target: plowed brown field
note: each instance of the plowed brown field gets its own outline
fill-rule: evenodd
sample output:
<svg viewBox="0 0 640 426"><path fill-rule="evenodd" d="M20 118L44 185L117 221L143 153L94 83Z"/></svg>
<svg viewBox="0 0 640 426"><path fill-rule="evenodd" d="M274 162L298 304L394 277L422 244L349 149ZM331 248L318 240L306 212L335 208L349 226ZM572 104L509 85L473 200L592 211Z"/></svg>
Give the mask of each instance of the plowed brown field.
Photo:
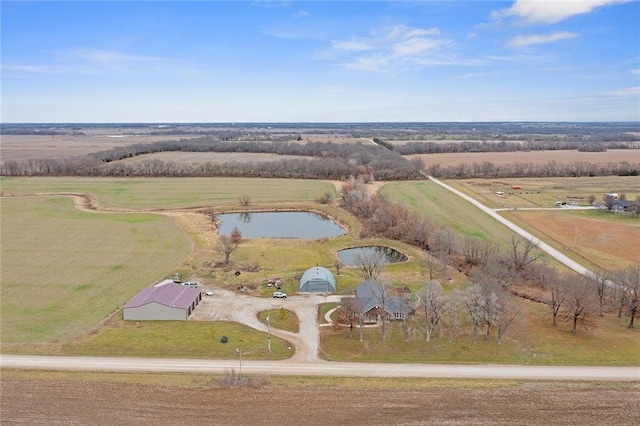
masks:
<svg viewBox="0 0 640 426"><path fill-rule="evenodd" d="M555 241L565 250L573 250L599 267L608 270L626 267L629 264L640 264L640 224L619 223L607 220L601 220L579 216L579 211L572 215L566 212L546 211L519 211L511 214L523 221L528 225Z"/></svg>
<svg viewBox="0 0 640 426"><path fill-rule="evenodd" d="M269 386L258 388L201 388L67 380L2 380L1 424L92 425L166 425L189 424L242 425L386 425L413 424L462 425L631 425L640 422L640 384L554 383L525 382L519 385L488 388L381 388L348 388L325 386Z"/></svg>

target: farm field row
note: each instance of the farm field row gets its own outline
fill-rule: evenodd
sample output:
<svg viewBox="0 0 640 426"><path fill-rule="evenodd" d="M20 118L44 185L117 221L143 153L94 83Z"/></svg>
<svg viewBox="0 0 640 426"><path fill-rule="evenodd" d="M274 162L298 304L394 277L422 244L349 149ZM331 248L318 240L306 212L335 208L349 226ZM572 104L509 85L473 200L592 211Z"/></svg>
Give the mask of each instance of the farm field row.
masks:
<svg viewBox="0 0 640 426"><path fill-rule="evenodd" d="M582 152L575 150L531 151L505 152L471 152L449 153L419 154L406 156L409 159L420 158L427 167L438 164L444 167L465 164L489 162L498 165L520 162L519 163L545 164L553 160L559 164L569 164L577 162L584 162L598 164L613 162L640 162L640 150L626 149L610 149L604 152Z"/></svg>
<svg viewBox="0 0 640 426"><path fill-rule="evenodd" d="M272 203L283 206L290 202L311 201L324 192L335 193L335 186L331 183L323 181L282 179L228 178L103 178L31 177L29 178L2 178L2 193L13 195L43 193L73 193L92 194L98 197L98 201L102 207L125 209L159 209L232 205L237 205L239 196L247 195L253 203Z"/></svg>

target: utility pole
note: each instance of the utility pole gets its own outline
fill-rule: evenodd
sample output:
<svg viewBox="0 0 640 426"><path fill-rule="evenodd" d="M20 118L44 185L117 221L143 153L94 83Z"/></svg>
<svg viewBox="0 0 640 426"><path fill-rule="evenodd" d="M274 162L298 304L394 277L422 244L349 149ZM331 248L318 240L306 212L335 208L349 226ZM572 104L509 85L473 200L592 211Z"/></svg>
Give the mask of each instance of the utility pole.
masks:
<svg viewBox="0 0 640 426"><path fill-rule="evenodd" d="M241 382L242 378L242 350L238 348L236 348L236 353L240 354L239 355L239 379Z"/></svg>
<svg viewBox="0 0 640 426"><path fill-rule="evenodd" d="M266 318L267 320L267 327L268 331L267 335L268 351L271 352L271 345L270 326L270 312L269 312Z"/></svg>

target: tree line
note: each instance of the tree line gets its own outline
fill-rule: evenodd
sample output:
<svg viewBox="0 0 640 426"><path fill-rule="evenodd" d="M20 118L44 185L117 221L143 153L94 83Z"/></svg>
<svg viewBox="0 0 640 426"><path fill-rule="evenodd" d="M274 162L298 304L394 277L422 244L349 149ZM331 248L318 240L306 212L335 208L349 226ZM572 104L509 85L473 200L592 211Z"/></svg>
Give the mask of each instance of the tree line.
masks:
<svg viewBox="0 0 640 426"><path fill-rule="evenodd" d="M147 144L133 144L99 152L89 155L58 159L36 159L3 162L0 171L3 176L112 176L157 177L161 176L178 177L257 177L269 178L345 179L349 176L363 176L368 180L411 180L421 178L422 163L418 161L408 161L399 154L380 147L368 144L337 144L325 142L302 143L288 142L230 142L214 140L210 137L177 141L164 141ZM184 152L202 152L265 153L301 157L297 159L285 159L269 162L236 161L195 163L191 164L153 159L130 162L117 161L146 154L171 151Z"/></svg>

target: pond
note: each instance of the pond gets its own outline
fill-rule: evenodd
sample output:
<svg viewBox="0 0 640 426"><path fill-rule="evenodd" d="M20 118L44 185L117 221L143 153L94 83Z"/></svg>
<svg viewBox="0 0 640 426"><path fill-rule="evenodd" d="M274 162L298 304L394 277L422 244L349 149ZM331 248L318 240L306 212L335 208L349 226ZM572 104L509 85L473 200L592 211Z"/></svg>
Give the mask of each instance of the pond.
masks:
<svg viewBox="0 0 640 426"><path fill-rule="evenodd" d="M325 216L309 212L257 212L253 213L230 213L217 215L220 222L218 226L219 233L223 235L230 235L234 228L238 228L244 238L281 238L304 239L316 239L340 236L344 234L345 230L332 220Z"/></svg>
<svg viewBox="0 0 640 426"><path fill-rule="evenodd" d="M338 257L346 266L357 266L357 258L363 256L376 258L381 260L382 263L398 263L407 261L408 257L403 253L396 250L390 247L382 246L366 246L362 247L352 248L338 251Z"/></svg>

